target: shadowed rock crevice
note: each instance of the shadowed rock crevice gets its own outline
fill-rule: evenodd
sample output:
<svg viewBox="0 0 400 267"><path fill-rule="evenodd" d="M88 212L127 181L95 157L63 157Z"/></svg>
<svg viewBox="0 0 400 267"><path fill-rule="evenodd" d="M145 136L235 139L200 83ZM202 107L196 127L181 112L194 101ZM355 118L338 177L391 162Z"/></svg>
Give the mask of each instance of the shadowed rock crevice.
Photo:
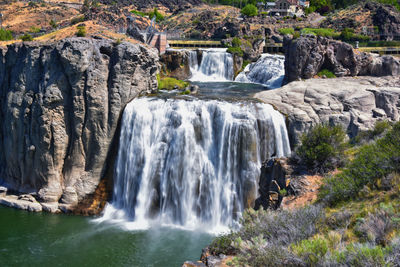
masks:
<svg viewBox="0 0 400 267"><path fill-rule="evenodd" d="M2 122L0 126L0 180L9 188L16 191L30 193L43 203L53 203L51 208L43 208L47 210L56 211L53 204L61 201L59 208L66 211L71 209L88 196L93 194L98 187L100 180L106 176L112 180L109 169L113 166L105 160L113 161L115 154L114 149L119 118L126 104L142 92L155 90L157 85L155 74L158 68L158 56L156 50L150 50L138 44L122 43L118 45L106 40L95 40L83 38L70 38L52 44L24 43L14 44L0 50L0 118Z"/></svg>

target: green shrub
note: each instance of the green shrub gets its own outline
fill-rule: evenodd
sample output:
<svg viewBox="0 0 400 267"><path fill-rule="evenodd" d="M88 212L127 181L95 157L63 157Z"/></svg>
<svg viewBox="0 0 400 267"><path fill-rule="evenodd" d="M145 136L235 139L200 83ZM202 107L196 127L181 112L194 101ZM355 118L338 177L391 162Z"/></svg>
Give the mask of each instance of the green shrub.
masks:
<svg viewBox="0 0 400 267"><path fill-rule="evenodd" d="M293 28L281 28L280 30L279 28L279 33L282 35L288 35L286 34L293 35L295 31L294 30Z"/></svg>
<svg viewBox="0 0 400 267"><path fill-rule="evenodd" d="M57 24L54 20L50 20L49 23L51 27L55 29L55 27L56 29L58 25Z"/></svg>
<svg viewBox="0 0 400 267"><path fill-rule="evenodd" d="M339 37L342 41L348 41L346 42L355 41L369 41L371 37L363 35L359 34L355 34L353 29L347 28L345 28L341 33Z"/></svg>
<svg viewBox="0 0 400 267"><path fill-rule="evenodd" d="M6 41L11 40L13 39L12 32L8 30L6 30L2 28L0 28L0 41Z"/></svg>
<svg viewBox="0 0 400 267"><path fill-rule="evenodd" d="M33 41L33 38L30 34L26 33L24 35L20 37L21 40L25 42L26 41Z"/></svg>
<svg viewBox="0 0 400 267"><path fill-rule="evenodd" d="M234 54L241 57L244 55L243 50L239 47L229 47L227 50L228 53Z"/></svg>
<svg viewBox="0 0 400 267"><path fill-rule="evenodd" d="M320 77L332 78L336 78L335 74L330 71L326 69L321 70L320 73L319 71L317 75Z"/></svg>
<svg viewBox="0 0 400 267"><path fill-rule="evenodd" d="M231 233L226 235L222 235L214 239L210 246L210 252L215 255L223 254L227 255L231 255L236 254L237 250L238 249L234 247L234 241L236 237L235 233Z"/></svg>
<svg viewBox="0 0 400 267"><path fill-rule="evenodd" d="M241 40L237 37L234 37L232 40L232 46L235 47L240 47L241 43L242 44Z"/></svg>
<svg viewBox="0 0 400 267"><path fill-rule="evenodd" d="M35 8L39 6L34 2L30 1L29 3L28 1L28 6L31 8Z"/></svg>
<svg viewBox="0 0 400 267"><path fill-rule="evenodd" d="M372 186L379 188L377 181L392 173L398 173L400 170L400 122L397 122L390 131L388 131L384 137L371 144L366 144L361 147L353 160L346 165L342 172L334 176L326 178L323 185L320 190L319 195L319 199L324 201L332 205L338 202L353 198L366 186Z"/></svg>
<svg viewBox="0 0 400 267"><path fill-rule="evenodd" d="M256 6L252 4L248 4L242 8L241 11L242 14L250 17L255 16L259 15L258 14L258 10Z"/></svg>
<svg viewBox="0 0 400 267"><path fill-rule="evenodd" d="M30 28L29 32L34 33L39 33L41 29L41 28L33 26L31 27Z"/></svg>
<svg viewBox="0 0 400 267"><path fill-rule="evenodd" d="M180 80L170 77L160 77L160 75L157 75L158 87L158 89L161 89L172 90L176 88L178 89L182 89L186 88L189 84L190 83Z"/></svg>
<svg viewBox="0 0 400 267"><path fill-rule="evenodd" d="M351 244L346 247L344 251L335 253L335 260L337 264L341 264L345 266L385 266L385 254L387 253L385 249L379 246L372 246L364 244Z"/></svg>
<svg viewBox="0 0 400 267"><path fill-rule="evenodd" d="M323 173L333 169L342 165L343 161L343 153L346 146L345 139L346 135L343 129L339 126L317 125L301 137L301 144L297 147L296 152L297 156L300 158L300 162L304 164L310 171Z"/></svg>
<svg viewBox="0 0 400 267"><path fill-rule="evenodd" d="M359 132L356 137L352 140L354 142L352 143L360 144L364 142L367 142L375 139L378 137L380 137L392 127L391 123L388 121L377 121L372 130L368 130Z"/></svg>
<svg viewBox="0 0 400 267"><path fill-rule="evenodd" d="M147 14L143 12L136 10L131 10L130 12L138 16L145 17Z"/></svg>
<svg viewBox="0 0 400 267"><path fill-rule="evenodd" d="M148 14L151 20L154 16L156 17L156 21L158 22L162 22L160 21L164 20L164 16L159 12L157 8L154 8L154 10L148 13Z"/></svg>
<svg viewBox="0 0 400 267"><path fill-rule="evenodd" d="M297 255L303 259L309 265L316 265L325 255L328 251L328 241L325 239L319 236L316 237L311 239L303 240L296 244L291 246L292 251Z"/></svg>
<svg viewBox="0 0 400 267"><path fill-rule="evenodd" d="M72 25L76 25L74 24L80 23L85 21L85 16L78 16L80 17L76 17L72 19L70 23Z"/></svg>
<svg viewBox="0 0 400 267"><path fill-rule="evenodd" d="M84 25L81 25L77 27L78 31L76 32L76 36L79 37L85 37L86 35L86 29Z"/></svg>

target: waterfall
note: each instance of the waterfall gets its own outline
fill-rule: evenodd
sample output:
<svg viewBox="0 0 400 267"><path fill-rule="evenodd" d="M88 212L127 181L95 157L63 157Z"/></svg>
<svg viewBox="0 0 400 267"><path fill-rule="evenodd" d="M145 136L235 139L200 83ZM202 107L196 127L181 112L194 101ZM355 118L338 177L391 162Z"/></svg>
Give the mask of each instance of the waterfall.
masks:
<svg viewBox="0 0 400 267"><path fill-rule="evenodd" d="M257 62L247 65L245 69L240 73L238 75L235 80L236 82L249 83L257 83L265 85L271 88L276 88L281 87L284 76L284 56L279 55L263 54Z"/></svg>
<svg viewBox="0 0 400 267"><path fill-rule="evenodd" d="M172 225L183 227L187 229L201 229L211 231L217 231L236 225L243 209L251 205L257 196L259 174L262 161L272 156L289 156L290 150L284 117L267 104L246 102L232 103L213 100L199 100L138 98L128 104L123 115L118 156L116 160L113 202L107 206L103 219L129 222L129 229L143 229L153 224Z"/></svg>
<svg viewBox="0 0 400 267"><path fill-rule="evenodd" d="M197 58L197 51L190 51L189 62L191 72L192 76L190 79L192 81L211 82L224 81L232 81L234 77L233 64L233 58L231 54L225 51L227 50L223 48L221 49L215 49L201 50L202 55L202 59L199 65Z"/></svg>

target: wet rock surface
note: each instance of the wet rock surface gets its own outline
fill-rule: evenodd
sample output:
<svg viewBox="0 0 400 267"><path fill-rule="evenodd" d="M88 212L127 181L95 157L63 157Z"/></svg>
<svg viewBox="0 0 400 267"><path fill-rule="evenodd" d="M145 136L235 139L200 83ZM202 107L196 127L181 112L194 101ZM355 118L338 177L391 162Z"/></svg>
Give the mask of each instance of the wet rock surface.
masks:
<svg viewBox="0 0 400 267"><path fill-rule="evenodd" d="M95 191L100 181L112 167L106 163L112 161L113 153L117 148L115 138L120 117L125 105L143 91L151 91L157 87L156 77L158 57L157 52L138 44L122 43L118 45L109 41L80 38L71 38L55 43L45 44L31 43L19 43L0 49L0 119L2 123L0 127L0 176L4 185L17 192L35 192L37 200L46 204L45 210L52 211L57 210L55 203L59 202L70 208ZM39 209L40 203L31 209ZM16 203L13 199L7 202Z"/></svg>

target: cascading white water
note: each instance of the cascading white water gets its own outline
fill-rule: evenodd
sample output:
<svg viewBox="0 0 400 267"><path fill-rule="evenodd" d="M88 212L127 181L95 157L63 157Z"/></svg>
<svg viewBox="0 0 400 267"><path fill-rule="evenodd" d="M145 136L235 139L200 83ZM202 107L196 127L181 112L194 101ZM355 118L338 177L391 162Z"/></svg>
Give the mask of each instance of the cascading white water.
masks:
<svg viewBox="0 0 400 267"><path fill-rule="evenodd" d="M112 204L107 206L103 219L130 221L127 227L133 229L146 228L152 224L156 224L181 226L188 229L202 229L206 231L217 231L236 224L241 213L257 196L258 180L262 161L272 156L288 156L290 152L284 117L267 104L245 102L232 103L213 100L187 100L147 98L138 98L129 103L125 109L122 121L119 150L115 171L114 192Z"/></svg>
<svg viewBox="0 0 400 267"><path fill-rule="evenodd" d="M234 77L233 64L233 58L231 54L227 52L225 48L214 48L216 49L201 50L202 54L202 59L199 65L197 58L197 51L190 51L189 62L191 73L192 75L190 79L191 81L212 82L228 81L232 81Z"/></svg>
<svg viewBox="0 0 400 267"><path fill-rule="evenodd" d="M247 83L257 83L265 85L271 88L276 88L281 87L285 72L284 71L284 56L279 55L263 54L257 62L247 65L245 69L240 73L238 75L235 80L236 82Z"/></svg>

